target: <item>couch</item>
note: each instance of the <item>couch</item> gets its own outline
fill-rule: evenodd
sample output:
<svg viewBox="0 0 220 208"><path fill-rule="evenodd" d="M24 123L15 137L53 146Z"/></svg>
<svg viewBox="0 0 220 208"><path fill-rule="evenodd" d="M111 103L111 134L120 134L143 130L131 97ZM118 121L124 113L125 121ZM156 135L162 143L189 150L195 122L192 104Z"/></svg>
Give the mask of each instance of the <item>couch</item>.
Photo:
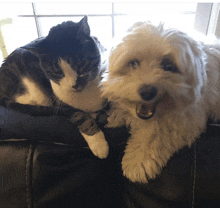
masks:
<svg viewBox="0 0 220 208"><path fill-rule="evenodd" d="M106 138L109 143L110 149L109 156L105 159L99 159L92 154L77 128L70 123L67 119L52 114L50 115L32 116L15 110L0 106L0 208L7 208L118 208L220 208L220 125L210 120L207 124L207 130L203 133L191 147L185 147L178 152L172 157L159 175L154 180L150 180L148 184L143 184L133 183L123 176L121 168L121 161L129 134L127 128L121 128L113 129L100 126L105 134Z"/></svg>

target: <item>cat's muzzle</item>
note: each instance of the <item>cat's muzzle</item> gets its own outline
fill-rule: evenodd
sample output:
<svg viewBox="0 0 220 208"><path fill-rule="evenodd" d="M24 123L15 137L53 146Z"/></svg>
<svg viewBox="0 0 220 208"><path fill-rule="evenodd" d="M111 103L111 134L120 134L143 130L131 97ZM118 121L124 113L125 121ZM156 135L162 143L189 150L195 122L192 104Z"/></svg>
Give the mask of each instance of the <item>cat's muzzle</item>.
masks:
<svg viewBox="0 0 220 208"><path fill-rule="evenodd" d="M73 87L72 85L73 90L74 88L76 92L80 92L85 88L87 84L87 80L83 77L78 76L76 82L76 83Z"/></svg>

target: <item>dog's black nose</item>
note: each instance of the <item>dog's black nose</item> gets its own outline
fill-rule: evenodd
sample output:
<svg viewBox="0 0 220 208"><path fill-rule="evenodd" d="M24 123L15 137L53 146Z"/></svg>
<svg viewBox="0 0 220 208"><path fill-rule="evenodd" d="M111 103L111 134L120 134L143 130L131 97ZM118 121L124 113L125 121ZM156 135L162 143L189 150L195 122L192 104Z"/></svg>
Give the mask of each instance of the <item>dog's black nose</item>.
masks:
<svg viewBox="0 0 220 208"><path fill-rule="evenodd" d="M142 99L146 101L149 101L153 99L157 94L157 90L154 86L148 85L144 85L139 89L139 93Z"/></svg>

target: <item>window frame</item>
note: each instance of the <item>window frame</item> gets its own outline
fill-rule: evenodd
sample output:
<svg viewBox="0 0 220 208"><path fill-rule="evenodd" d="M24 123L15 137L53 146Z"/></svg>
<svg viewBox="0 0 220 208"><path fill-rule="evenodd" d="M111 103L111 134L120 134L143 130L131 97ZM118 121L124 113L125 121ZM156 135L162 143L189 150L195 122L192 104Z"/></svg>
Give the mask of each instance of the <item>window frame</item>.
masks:
<svg viewBox="0 0 220 208"><path fill-rule="evenodd" d="M34 17L35 20L37 33L38 37L42 37L42 31L40 26L39 19L37 18L44 17L80 17L84 16L84 14L80 15L76 14L78 15L71 14L73 15L70 14L66 15L38 15L36 9L35 3L32 2L31 5L32 3L33 14L31 15L18 15L18 17ZM121 14L116 14L114 11L114 2L110 3L112 4L112 10L111 14L90 14L87 16L101 16L99 17L106 16L110 16L112 20L112 37L114 37L115 32L114 21L114 17L117 15L123 15Z"/></svg>
<svg viewBox="0 0 220 208"><path fill-rule="evenodd" d="M220 3L198 3L197 6L195 21L194 26L195 30L199 31L200 32L205 35L215 35L218 39L220 36Z"/></svg>
<svg viewBox="0 0 220 208"><path fill-rule="evenodd" d="M197 3L196 14L194 22L194 29L205 35L214 35L218 38L220 38L220 3ZM42 37L43 33L41 29L40 21L40 17L80 17L84 16L84 14L80 14L74 15L76 14L60 15L43 15L37 14L36 9L36 5L35 3L31 3L33 13L28 15L29 14L23 15L18 15L18 17L34 17L35 25L36 29L36 33L38 37ZM115 2L108 2L112 4L112 11L108 14L90 14L87 16L96 16L98 17L107 16L111 17L112 24L111 25L112 32L111 36L114 37L115 35L115 17L118 16L123 16L126 14L119 14L115 12L114 5ZM0 45L3 59L7 57L8 53L5 45L3 37L1 43L0 41ZM0 25L1 27L1 22Z"/></svg>
<svg viewBox="0 0 220 208"><path fill-rule="evenodd" d="M214 8L212 5L215 3L197 3L197 7L196 16L195 20L194 25L196 29L204 34L207 34L207 26L209 26L210 14L212 11L214 15L214 12L209 8ZM36 7L34 2L30 3L32 4L33 14L31 15L18 15L18 17L34 17L35 21L36 28L38 37L42 37L42 32L39 20L40 17L81 17L85 14L78 15L80 14L74 15L75 14L61 15L48 15L44 14L44 15L37 14ZM114 37L115 33L115 19L114 21L115 16L123 16L126 14L119 14L115 13L114 7L114 3L116 2L112 2L112 10L111 14L90 14L87 16L100 16L98 17L106 16L110 16L112 20L112 37ZM213 21L212 27L213 26L215 25ZM205 14L204 16L204 12L205 10ZM200 25L201 23L202 25L202 26Z"/></svg>

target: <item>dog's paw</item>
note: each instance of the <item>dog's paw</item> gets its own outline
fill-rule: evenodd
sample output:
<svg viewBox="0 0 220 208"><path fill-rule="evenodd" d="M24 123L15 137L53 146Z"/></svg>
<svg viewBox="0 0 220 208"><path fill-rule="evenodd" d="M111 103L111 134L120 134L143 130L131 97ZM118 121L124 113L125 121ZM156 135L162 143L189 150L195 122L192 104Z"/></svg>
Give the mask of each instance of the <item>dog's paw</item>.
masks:
<svg viewBox="0 0 220 208"><path fill-rule="evenodd" d="M100 131L95 134L91 136L92 135L87 135L81 132L81 133L87 142L90 149L93 153L93 154L101 159L103 159L107 157L109 152L109 146L102 131Z"/></svg>
<svg viewBox="0 0 220 208"><path fill-rule="evenodd" d="M123 111L125 110L119 109L111 109L108 113L107 124L104 126L107 128L113 128L120 127L125 125L125 119L127 116L128 112Z"/></svg>
<svg viewBox="0 0 220 208"><path fill-rule="evenodd" d="M125 154L122 160L122 165L123 175L129 179L130 181L135 182L144 183L148 183L148 180L153 179L161 172L161 168L155 161L155 160L149 157L143 157L142 153L134 152L136 153L131 153Z"/></svg>

